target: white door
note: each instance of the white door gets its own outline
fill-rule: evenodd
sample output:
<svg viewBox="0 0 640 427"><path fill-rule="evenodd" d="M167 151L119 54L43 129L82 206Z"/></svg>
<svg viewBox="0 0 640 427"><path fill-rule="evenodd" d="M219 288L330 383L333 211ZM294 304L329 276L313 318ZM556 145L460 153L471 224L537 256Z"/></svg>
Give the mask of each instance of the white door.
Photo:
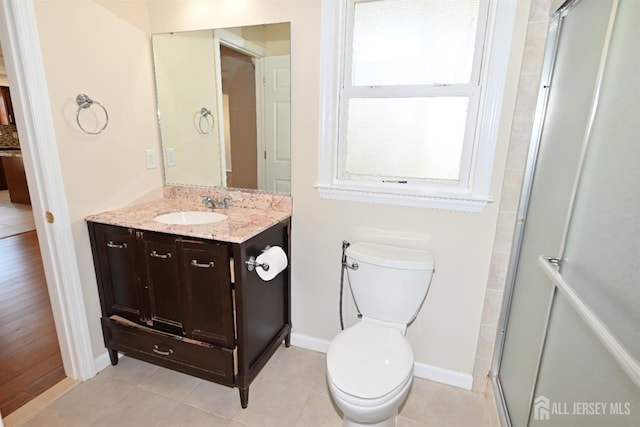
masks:
<svg viewBox="0 0 640 427"><path fill-rule="evenodd" d="M267 190L287 193L291 193L290 173L290 55L264 57L264 120L265 150L264 154L265 168L265 185Z"/></svg>

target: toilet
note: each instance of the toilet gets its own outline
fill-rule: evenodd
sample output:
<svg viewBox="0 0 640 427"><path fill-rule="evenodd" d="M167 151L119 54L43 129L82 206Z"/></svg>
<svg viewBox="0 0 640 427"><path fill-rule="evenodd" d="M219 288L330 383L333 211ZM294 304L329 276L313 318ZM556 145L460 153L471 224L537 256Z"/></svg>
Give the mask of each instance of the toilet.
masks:
<svg viewBox="0 0 640 427"><path fill-rule="evenodd" d="M333 400L343 413L343 426L395 427L399 407L407 396L413 377L414 361L413 350L405 336L407 325L414 320L424 301L430 284L434 264L431 254L425 251L365 242L351 244L345 251L352 294L363 319L353 326L340 332L331 342L327 354L327 382Z"/></svg>

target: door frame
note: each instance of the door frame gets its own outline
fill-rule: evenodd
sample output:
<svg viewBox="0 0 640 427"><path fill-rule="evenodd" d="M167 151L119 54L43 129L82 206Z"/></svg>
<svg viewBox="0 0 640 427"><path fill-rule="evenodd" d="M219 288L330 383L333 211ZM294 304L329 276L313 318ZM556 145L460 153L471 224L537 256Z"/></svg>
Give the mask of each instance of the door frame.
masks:
<svg viewBox="0 0 640 427"><path fill-rule="evenodd" d="M550 19L540 81L532 131L519 202L513 239L507 272L503 302L498 323L498 329L494 349L494 355L489 373L490 385L497 407L501 426L512 426L499 375L505 343L507 325L508 321L515 284L517 269L522 248L526 221L541 140L543 127L548 105L549 90L556 59L562 21L556 11ZM538 365L542 354L542 349L539 350ZM548 306L548 314L552 307Z"/></svg>
<svg viewBox="0 0 640 427"><path fill-rule="evenodd" d="M58 151L51 107L37 29L37 23L33 0L1 0L0 5L0 40L2 44L8 78L12 89L12 99L14 107L36 227L51 305L65 372L71 378L83 381L96 375L96 370L75 248ZM49 222L45 217L51 212L55 221Z"/></svg>
<svg viewBox="0 0 640 427"><path fill-rule="evenodd" d="M224 29L215 30L217 42L218 57L217 61L220 62L220 45L227 47L243 54L251 58L254 64L255 69L256 105L256 138L257 172L257 185L258 189L265 189L265 171L264 158L262 154L265 150L264 133L264 89L263 85L264 75L264 58L268 52L262 47ZM221 137L221 147L224 151L224 134ZM222 99L222 90L220 85L219 89L220 99ZM218 117L223 117L221 113Z"/></svg>

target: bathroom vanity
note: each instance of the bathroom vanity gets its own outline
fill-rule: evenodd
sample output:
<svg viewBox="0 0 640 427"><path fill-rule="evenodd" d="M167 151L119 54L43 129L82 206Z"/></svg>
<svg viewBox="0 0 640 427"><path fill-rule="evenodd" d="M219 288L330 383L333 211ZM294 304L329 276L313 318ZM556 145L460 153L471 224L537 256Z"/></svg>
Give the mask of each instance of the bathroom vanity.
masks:
<svg viewBox="0 0 640 427"><path fill-rule="evenodd" d="M251 257L256 257L268 246L281 246L289 259L290 237L290 211L273 209L235 207L221 210L229 219L211 224L191 225L166 225L152 219L159 214L178 211L186 208L204 210L202 204L196 201L163 199L152 203L91 216L87 220L96 273L102 313L101 320L105 343L113 365L117 365L119 353L231 387L238 387L242 407L246 409L250 384L283 341L289 347L291 330L290 311L290 276L288 267L270 281L263 281L247 264Z"/></svg>

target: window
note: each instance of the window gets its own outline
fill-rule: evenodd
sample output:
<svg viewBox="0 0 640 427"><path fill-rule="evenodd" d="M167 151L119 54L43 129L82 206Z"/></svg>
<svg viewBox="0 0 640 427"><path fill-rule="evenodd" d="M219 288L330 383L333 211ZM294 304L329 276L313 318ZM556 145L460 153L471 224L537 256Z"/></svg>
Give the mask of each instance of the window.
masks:
<svg viewBox="0 0 640 427"><path fill-rule="evenodd" d="M488 195L497 128L496 112L500 109L511 29L506 21L506 42L502 36L502 64L490 63L491 56L497 56L500 46L489 46L489 40L498 40L495 27L490 38L487 23L500 11L487 0L343 0L323 2L323 105L318 187L322 197L361 201L480 212L491 199Z"/></svg>

